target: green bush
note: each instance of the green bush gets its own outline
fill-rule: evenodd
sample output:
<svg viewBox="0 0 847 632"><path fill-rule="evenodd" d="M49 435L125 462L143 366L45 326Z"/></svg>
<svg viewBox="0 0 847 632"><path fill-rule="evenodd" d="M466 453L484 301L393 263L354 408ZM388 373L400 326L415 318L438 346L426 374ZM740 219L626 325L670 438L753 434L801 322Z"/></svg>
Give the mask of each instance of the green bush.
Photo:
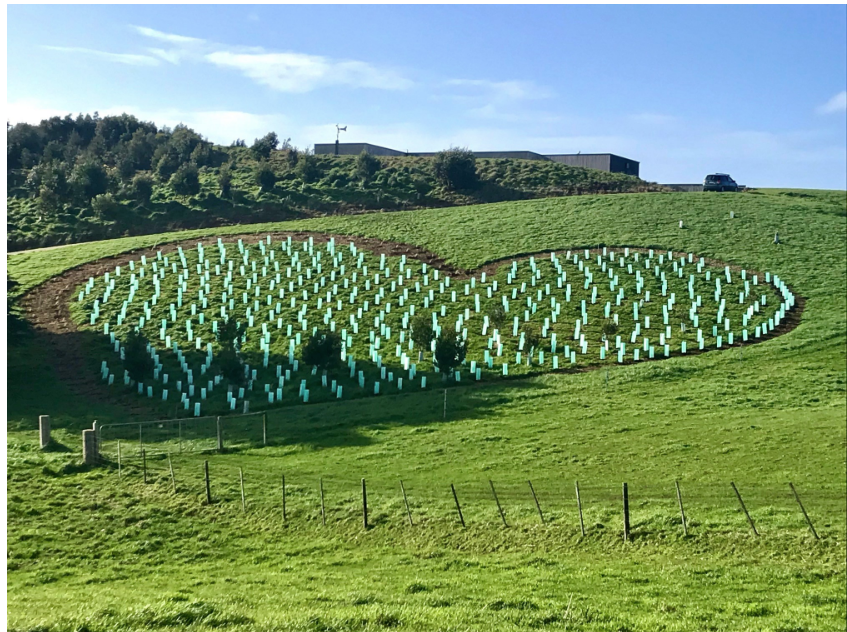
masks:
<svg viewBox="0 0 847 632"><path fill-rule="evenodd" d="M258 163L254 172L255 181L260 187L261 192L265 192L272 191L276 183L277 179L276 175L270 164L263 160Z"/></svg>
<svg viewBox="0 0 847 632"><path fill-rule="evenodd" d="M149 174L141 173L134 176L132 180L131 191L133 197L137 202L145 204L149 202L152 196L154 184L153 178Z"/></svg>
<svg viewBox="0 0 847 632"><path fill-rule="evenodd" d="M169 184L177 195L186 196L196 195L200 190L199 173L196 165L192 163L188 163L180 166L170 179Z"/></svg>
<svg viewBox="0 0 847 632"><path fill-rule="evenodd" d="M452 148L439 152L434 158L434 170L437 180L448 189L454 190L473 189L478 185L478 176L476 166L476 159L472 151L466 148Z"/></svg>
<svg viewBox="0 0 847 632"><path fill-rule="evenodd" d="M328 332L324 333L319 330L312 336L303 348L302 357L304 362L308 365L315 366L323 370L327 370L337 367L341 362L341 350L342 346L340 336L335 332Z"/></svg>
<svg viewBox="0 0 847 632"><path fill-rule="evenodd" d="M435 363L438 367L444 380L452 379L454 371L463 363L466 355L466 342L461 336L454 333L448 333L442 330L442 334L436 339L435 356Z"/></svg>
<svg viewBox="0 0 847 632"><path fill-rule="evenodd" d="M124 340L124 357L123 364L128 373L130 378L136 382L143 382L146 376L152 373L154 366L153 360L147 350L148 341L141 333L134 329L127 334Z"/></svg>
<svg viewBox="0 0 847 632"><path fill-rule="evenodd" d="M305 183L312 183L319 179L321 174L321 170L319 165L315 156L310 154L300 153L295 170L296 175Z"/></svg>
<svg viewBox="0 0 847 632"><path fill-rule="evenodd" d="M420 313L414 317L411 324L412 328L411 337L414 344L424 354L430 350L430 344L434 337L434 331L431 319L427 315Z"/></svg>
<svg viewBox="0 0 847 632"><path fill-rule="evenodd" d="M364 150L356 157L355 166L356 174L362 181L367 182L382 168L382 162L377 158Z"/></svg>

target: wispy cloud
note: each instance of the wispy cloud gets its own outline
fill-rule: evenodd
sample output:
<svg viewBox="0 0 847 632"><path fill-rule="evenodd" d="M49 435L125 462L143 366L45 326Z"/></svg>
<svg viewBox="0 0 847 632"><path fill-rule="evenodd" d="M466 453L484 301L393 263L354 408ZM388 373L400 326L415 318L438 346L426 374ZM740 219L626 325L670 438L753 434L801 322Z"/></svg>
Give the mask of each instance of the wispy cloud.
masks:
<svg viewBox="0 0 847 632"><path fill-rule="evenodd" d="M67 53L72 53L81 54L98 58L117 63L135 66L159 66L160 60L155 57L147 55L119 53L114 53L79 47L43 46L44 49Z"/></svg>
<svg viewBox="0 0 847 632"><path fill-rule="evenodd" d="M381 68L365 62L349 60L334 60L326 57L295 53L240 53L224 51L207 54L206 59L217 66L236 70L258 83L280 92L300 93L309 92L319 88L335 85L392 90L404 90L413 86L413 82L391 69Z"/></svg>
<svg viewBox="0 0 847 632"><path fill-rule="evenodd" d="M191 37L168 33L146 27L133 25L132 28L137 32L143 36L172 44L179 45L189 45L204 44L207 40Z"/></svg>
<svg viewBox="0 0 847 632"><path fill-rule="evenodd" d="M465 90L457 96L462 97L482 97L497 100L508 100L515 101L547 98L553 95L549 90L530 81L520 81L516 80L496 81L481 79L450 79L444 83L448 86Z"/></svg>
<svg viewBox="0 0 847 632"><path fill-rule="evenodd" d="M824 104L816 108L817 113L822 114L842 113L847 111L847 91L841 91Z"/></svg>
<svg viewBox="0 0 847 632"><path fill-rule="evenodd" d="M679 117L671 115L651 112L646 112L629 115L629 120L635 123L659 126L663 126L673 124L680 121Z"/></svg>

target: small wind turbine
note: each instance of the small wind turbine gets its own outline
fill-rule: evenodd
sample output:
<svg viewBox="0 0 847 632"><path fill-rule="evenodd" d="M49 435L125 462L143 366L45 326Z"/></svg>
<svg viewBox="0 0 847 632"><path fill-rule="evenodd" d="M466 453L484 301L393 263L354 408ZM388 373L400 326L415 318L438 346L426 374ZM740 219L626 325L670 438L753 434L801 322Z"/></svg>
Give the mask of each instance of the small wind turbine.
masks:
<svg viewBox="0 0 847 632"><path fill-rule="evenodd" d="M337 124L336 123L337 133L337 137L336 141L338 144L340 136L340 132L344 131L346 132L347 131L347 127L346 125L342 127Z"/></svg>

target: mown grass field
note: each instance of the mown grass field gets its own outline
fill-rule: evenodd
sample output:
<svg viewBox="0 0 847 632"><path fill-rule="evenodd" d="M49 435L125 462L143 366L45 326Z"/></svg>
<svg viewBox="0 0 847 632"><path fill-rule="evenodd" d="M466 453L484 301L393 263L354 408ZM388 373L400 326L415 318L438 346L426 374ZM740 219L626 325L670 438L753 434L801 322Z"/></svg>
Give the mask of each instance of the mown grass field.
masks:
<svg viewBox="0 0 847 632"><path fill-rule="evenodd" d="M779 274L805 302L801 323L789 333L750 347L618 368L571 375L552 374L516 381L450 389L445 420L440 392L276 409L268 414L269 447L261 447L261 426L229 427L231 452L221 455L174 454L177 494L172 493L166 460L150 458L149 483L142 483L138 457L128 445L120 480L116 468L79 468L79 430L96 418L104 423L128 421L118 406L85 402L51 379L49 351L31 336L10 344L8 355L8 624L15 630L211 629L324 630L432 629L705 630L841 630L845 619L845 379L847 311L847 206L844 192L768 191L746 194L674 194L568 198L255 226L257 232L292 229L370 236L417 244L464 268L526 252L604 245L672 248ZM206 232L126 239L9 256L9 273L27 289L83 261ZM52 414L58 442L70 451L37 452L37 414ZM621 482L629 483L634 540L622 542ZM368 480L371 529L361 528L360 478ZM812 538L787 484L795 485L821 538ZM761 534L753 536L728 482L735 481ZM673 480L681 482L690 536L681 533ZM209 458L214 504L205 506L201 462ZM580 536L573 481L580 481L587 536ZM504 528L487 486L495 483L510 526ZM408 491L416 526L408 526L398 480ZM468 527L459 525L449 484L455 485ZM321 524L318 479L324 478L327 525ZM542 525L526 481L532 480L545 516ZM281 475L288 484L287 522L282 520ZM238 468L244 470L247 512L242 512ZM244 226L214 232L244 233Z"/></svg>

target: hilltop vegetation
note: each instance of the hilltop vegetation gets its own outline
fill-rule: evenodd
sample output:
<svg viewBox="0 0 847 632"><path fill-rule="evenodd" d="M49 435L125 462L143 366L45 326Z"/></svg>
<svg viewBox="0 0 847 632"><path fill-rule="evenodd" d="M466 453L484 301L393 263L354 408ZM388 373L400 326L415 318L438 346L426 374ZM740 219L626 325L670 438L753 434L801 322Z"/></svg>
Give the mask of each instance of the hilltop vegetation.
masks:
<svg viewBox="0 0 847 632"><path fill-rule="evenodd" d="M684 251L779 274L804 302L801 321L791 332L749 347L628 366L567 375L555 374L449 391L446 420L441 391L283 408L268 412L269 445L263 448L260 422L237 435L227 416L227 454L174 454L175 494L165 458L149 458L149 483L143 483L136 437L124 444L123 478L112 468L87 469L79 464L81 427L140 420L98 391L80 393L56 378L53 340L31 332L12 338L8 350L8 626L19 631L194 629L203 630L580 630L593 632L723 630L779 632L845 629L845 391L847 262L844 255L847 209L844 192L773 191L745 195L690 193L576 197L263 224L249 232L315 231L413 243L465 269L526 252L627 244ZM238 226L129 238L9 256L10 275L26 290L82 263L157 244L249 231ZM51 413L57 444L48 453L37 450L37 414ZM621 484L628 481L634 541L622 542ZM786 483L793 481L821 538L814 540ZM372 529L362 529L360 479L367 478ZM761 534L754 536L728 482L735 481ZM690 533L682 535L673 481L680 481ZM583 494L586 536L580 535L574 491L577 479ZM202 472L205 459L210 460L213 506L205 505ZM408 526L398 478L406 484L416 525ZM502 525L487 480L496 484L509 526ZM289 488L287 522L282 518L280 478L285 473ZM456 487L467 526L459 524L449 485ZM531 478L546 520L542 525L526 480ZM321 523L319 478L326 492L326 527ZM239 467L245 478L246 512L241 506Z"/></svg>
<svg viewBox="0 0 847 632"><path fill-rule="evenodd" d="M7 246L13 250L175 230L292 219L331 214L447 206L578 194L650 191L662 189L636 177L540 161L476 159L476 178L453 180L438 158L311 155L270 133L249 146L240 138L229 147L215 146L189 127L162 128L127 114L101 118L96 114L50 118L37 125L19 124L7 129L7 164L8 188Z"/></svg>

